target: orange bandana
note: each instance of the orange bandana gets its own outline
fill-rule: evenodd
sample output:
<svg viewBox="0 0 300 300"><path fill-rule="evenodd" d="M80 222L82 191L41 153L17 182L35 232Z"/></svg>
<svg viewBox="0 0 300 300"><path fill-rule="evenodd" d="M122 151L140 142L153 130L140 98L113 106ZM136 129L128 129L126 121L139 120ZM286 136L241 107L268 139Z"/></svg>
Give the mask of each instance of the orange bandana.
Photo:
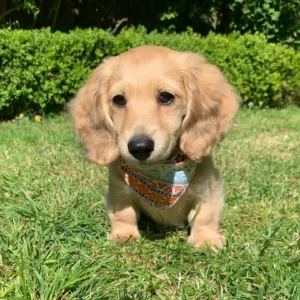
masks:
<svg viewBox="0 0 300 300"><path fill-rule="evenodd" d="M186 157L180 162L159 164L148 167L146 166L142 169L135 168L129 165L121 158L121 164L120 171L129 187L133 190L145 201L151 206L163 209L169 208L173 206L185 192L194 175L196 163Z"/></svg>

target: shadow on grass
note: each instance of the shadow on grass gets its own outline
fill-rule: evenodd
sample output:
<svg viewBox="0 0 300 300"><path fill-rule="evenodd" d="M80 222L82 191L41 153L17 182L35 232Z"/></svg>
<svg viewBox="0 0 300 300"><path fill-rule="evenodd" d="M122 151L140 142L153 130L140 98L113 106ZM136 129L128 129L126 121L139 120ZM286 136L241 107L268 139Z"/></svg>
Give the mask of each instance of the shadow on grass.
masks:
<svg viewBox="0 0 300 300"><path fill-rule="evenodd" d="M190 228L187 222L183 227L169 226L165 224L159 224L154 222L150 217L143 213L141 213L140 219L138 223L139 230L141 231L142 235L142 237L146 239L151 241L160 240L166 239L168 237L179 231L186 231L189 235L190 231Z"/></svg>

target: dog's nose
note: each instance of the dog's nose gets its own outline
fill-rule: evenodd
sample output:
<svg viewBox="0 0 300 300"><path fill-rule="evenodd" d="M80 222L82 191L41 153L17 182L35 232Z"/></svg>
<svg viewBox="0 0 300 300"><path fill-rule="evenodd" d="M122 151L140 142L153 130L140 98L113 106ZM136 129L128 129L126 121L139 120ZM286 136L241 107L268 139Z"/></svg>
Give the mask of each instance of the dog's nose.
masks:
<svg viewBox="0 0 300 300"><path fill-rule="evenodd" d="M151 153L154 149L154 141L150 138L146 136L136 136L131 139L128 143L128 149L130 154L134 157L139 160L146 160L151 154Z"/></svg>

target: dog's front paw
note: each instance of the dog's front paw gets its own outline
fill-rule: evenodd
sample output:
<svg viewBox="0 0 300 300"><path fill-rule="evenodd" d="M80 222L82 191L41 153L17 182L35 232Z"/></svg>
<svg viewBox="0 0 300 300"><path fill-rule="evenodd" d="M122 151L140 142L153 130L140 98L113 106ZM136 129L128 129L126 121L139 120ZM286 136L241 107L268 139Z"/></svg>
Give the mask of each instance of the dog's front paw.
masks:
<svg viewBox="0 0 300 300"><path fill-rule="evenodd" d="M136 233L124 232L120 232L118 233L114 233L110 234L109 239L110 240L114 241L122 245L134 242L136 239L140 238L140 235Z"/></svg>
<svg viewBox="0 0 300 300"><path fill-rule="evenodd" d="M208 245L210 245L214 247L221 248L225 245L226 241L226 239L225 237L220 235L220 234L209 235L201 234L196 234L189 236L188 241L188 243L196 247L202 247Z"/></svg>

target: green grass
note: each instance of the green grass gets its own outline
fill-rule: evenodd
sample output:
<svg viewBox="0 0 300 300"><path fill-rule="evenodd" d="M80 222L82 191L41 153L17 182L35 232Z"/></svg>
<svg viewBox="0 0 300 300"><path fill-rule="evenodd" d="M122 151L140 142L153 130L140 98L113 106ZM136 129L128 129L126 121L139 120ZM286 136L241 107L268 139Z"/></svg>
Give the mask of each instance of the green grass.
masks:
<svg viewBox="0 0 300 300"><path fill-rule="evenodd" d="M70 120L65 116L50 118L38 123L23 120L0 125L0 298L37 299L300 299L299 243L300 233L299 216L300 200L300 109L292 107L284 110L242 111L236 120L231 132L215 153L215 161L225 180L226 205L223 212L222 231L228 238L228 246L217 252L206 249L194 249L186 243L187 231L169 231L145 220L141 225L143 237L140 241L123 248L107 240L109 228L102 201L107 188L106 169L85 162L82 152L77 145Z"/></svg>

